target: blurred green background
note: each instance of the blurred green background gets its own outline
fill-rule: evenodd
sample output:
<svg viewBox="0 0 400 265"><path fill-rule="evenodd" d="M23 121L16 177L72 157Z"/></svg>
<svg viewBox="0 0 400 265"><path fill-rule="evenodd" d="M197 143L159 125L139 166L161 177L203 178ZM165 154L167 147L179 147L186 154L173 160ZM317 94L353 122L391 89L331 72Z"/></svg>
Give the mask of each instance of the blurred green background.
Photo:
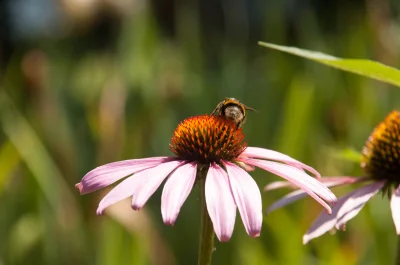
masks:
<svg viewBox="0 0 400 265"><path fill-rule="evenodd" d="M118 160L154 156L171 155L168 146L174 127L186 117L210 112L225 97L235 97L260 112L249 114L244 128L249 146L258 146L283 152L314 167L324 175L362 175L359 164L340 155L345 149L360 151L370 132L392 109L400 107L400 89L361 77L345 73L299 58L257 46L258 40L316 50L342 57L373 59L399 68L400 2L393 0L338 1L294 0L275 1L251 0L182 1L176 0L0 0L0 264L100 264L196 264L200 213L199 191L195 188L183 207L174 227L163 226L160 210L160 189L139 213L132 211L128 200L110 207L104 216L95 216L97 204L109 189L80 197L74 185L90 170L99 165ZM303 247L302 236L322 208L309 198L265 216L261 236L255 239L248 237L238 216L232 240L226 243L216 242L213 264L391 264L394 260L397 236L392 222L387 197L376 196L355 219L348 223L347 231L320 237ZM280 178L257 169L253 175L260 187ZM283 195L285 191L262 193L264 208ZM345 187L333 190L339 196L347 191Z"/></svg>

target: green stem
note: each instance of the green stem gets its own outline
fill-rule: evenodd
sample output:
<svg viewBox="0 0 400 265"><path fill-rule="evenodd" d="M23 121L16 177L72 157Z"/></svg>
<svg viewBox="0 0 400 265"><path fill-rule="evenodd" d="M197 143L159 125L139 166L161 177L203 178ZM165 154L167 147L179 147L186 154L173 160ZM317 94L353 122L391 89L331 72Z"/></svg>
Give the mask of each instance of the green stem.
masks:
<svg viewBox="0 0 400 265"><path fill-rule="evenodd" d="M400 236L398 236L397 241L398 241L397 244L397 249L396 254L395 265L400 265Z"/></svg>
<svg viewBox="0 0 400 265"><path fill-rule="evenodd" d="M201 216L200 242L199 248L198 265L211 265L212 254L214 246L214 232L212 223L207 210L205 198L205 177L201 177L199 180L201 192L201 201L202 205ZM198 173L201 174L201 172Z"/></svg>

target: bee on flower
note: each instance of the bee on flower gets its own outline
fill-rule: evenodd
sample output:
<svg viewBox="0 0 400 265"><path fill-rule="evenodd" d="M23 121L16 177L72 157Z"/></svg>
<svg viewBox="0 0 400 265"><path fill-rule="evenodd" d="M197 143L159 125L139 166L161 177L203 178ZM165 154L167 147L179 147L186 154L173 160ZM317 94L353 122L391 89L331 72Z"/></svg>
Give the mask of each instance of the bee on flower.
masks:
<svg viewBox="0 0 400 265"><path fill-rule="evenodd" d="M238 128L243 127L242 126L245 122L247 117L246 114L246 110L256 111L256 110L241 103L237 99L233 98L226 98L218 104L214 110L213 109L212 115L222 116L236 124Z"/></svg>
<svg viewBox="0 0 400 265"><path fill-rule="evenodd" d="M208 214L212 222L214 231L220 241L228 241L232 235L236 216L237 208L249 236L256 237L260 234L262 222L262 210L261 193L256 183L245 169L257 167L280 176L303 190L331 212L329 204L337 200L332 192L315 178L307 174L306 170L319 178L320 174L312 168L286 155L272 150L256 147L248 147L242 130L236 121L227 118L223 115L200 115L185 119L177 126L171 138L170 149L174 155L127 160L111 163L95 168L84 176L80 183L76 185L82 195L108 186L122 179L100 202L96 214L102 214L107 207L126 198L131 197L133 210L140 210L147 201L165 180L161 201L161 212L164 223L168 225L174 225L182 206L192 189L196 181L205 181L205 200ZM230 103L216 108L217 112L221 111L226 114L228 109L232 106Z"/></svg>

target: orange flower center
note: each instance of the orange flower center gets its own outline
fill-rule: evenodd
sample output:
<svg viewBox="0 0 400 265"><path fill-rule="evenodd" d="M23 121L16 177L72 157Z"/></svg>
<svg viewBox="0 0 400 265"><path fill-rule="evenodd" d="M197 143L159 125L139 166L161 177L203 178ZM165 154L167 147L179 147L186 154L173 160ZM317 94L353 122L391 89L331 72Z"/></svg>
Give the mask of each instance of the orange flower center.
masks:
<svg viewBox="0 0 400 265"><path fill-rule="evenodd" d="M370 135L362 152L363 158L361 165L367 175L376 179L386 180L394 184L400 184L400 111L392 111L374 130L371 135Z"/></svg>
<svg viewBox="0 0 400 265"><path fill-rule="evenodd" d="M192 161L196 161L200 163L205 164L212 162L219 162L220 160L224 160L228 161L233 159L240 155L247 146L242 129L238 129L236 125L231 121L220 116L204 115L191 117L181 122L174 131L171 141L170 148L172 152L176 154L179 158Z"/></svg>

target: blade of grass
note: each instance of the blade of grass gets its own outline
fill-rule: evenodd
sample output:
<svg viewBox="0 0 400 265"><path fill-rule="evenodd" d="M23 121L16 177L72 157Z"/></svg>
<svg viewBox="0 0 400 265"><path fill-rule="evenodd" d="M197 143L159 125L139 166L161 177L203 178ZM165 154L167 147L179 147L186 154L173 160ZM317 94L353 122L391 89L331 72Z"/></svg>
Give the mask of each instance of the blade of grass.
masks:
<svg viewBox="0 0 400 265"><path fill-rule="evenodd" d="M284 52L308 59L345 71L357 74L374 79L394 85L400 88L400 70L383 64L375 61L362 59L348 59L336 57L326 54L319 52L311 51L294 47L278 45L270 43L262 42L258 42L259 45L265 47Z"/></svg>
<svg viewBox="0 0 400 265"><path fill-rule="evenodd" d="M56 212L58 212L63 201L68 202L69 210L73 210L68 214L74 216L73 212L77 212L77 204L62 175L38 137L28 122L19 112L4 90L0 92L0 124L3 129L5 134L14 146L21 157L31 171L48 202Z"/></svg>
<svg viewBox="0 0 400 265"><path fill-rule="evenodd" d="M5 186L9 180L12 176L12 171L16 168L20 161L21 160L15 148L10 141L7 141L1 146L0 151L0 195L3 191Z"/></svg>

